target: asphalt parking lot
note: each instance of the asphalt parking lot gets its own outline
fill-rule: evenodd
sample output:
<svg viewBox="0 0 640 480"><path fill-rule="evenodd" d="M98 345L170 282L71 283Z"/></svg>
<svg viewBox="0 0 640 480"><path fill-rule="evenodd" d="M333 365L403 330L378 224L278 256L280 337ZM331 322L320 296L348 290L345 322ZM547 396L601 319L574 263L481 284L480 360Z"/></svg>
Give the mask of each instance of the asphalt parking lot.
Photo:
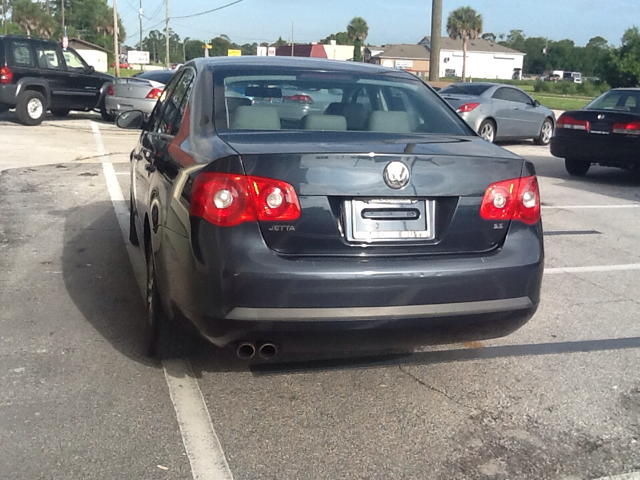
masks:
<svg viewBox="0 0 640 480"><path fill-rule="evenodd" d="M189 361L156 362L145 359L139 344L146 310L139 290L144 270L141 252L125 242L122 230L129 186L128 155L137 138L135 133L120 131L91 114L73 114L64 120L47 119L40 127L21 127L10 113L0 115L0 383L0 479L467 479L591 479L640 472L640 177L621 170L594 167L585 178L569 178L561 160L552 158L548 148L525 143L504 146L535 163L540 180L547 260L540 311L525 327L508 337L488 342L429 347L414 352L339 354L327 352L279 356L268 364L252 366L234 358L234 352L205 349Z"/></svg>

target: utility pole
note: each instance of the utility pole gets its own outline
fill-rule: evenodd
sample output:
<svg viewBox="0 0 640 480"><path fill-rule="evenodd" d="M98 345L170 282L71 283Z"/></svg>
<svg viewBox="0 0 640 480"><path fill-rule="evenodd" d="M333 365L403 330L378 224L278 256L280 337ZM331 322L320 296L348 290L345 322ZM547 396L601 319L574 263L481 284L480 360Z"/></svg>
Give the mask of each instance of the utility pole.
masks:
<svg viewBox="0 0 640 480"><path fill-rule="evenodd" d="M139 46L138 50L142 51L143 47L142 45L143 39L143 25L142 27L143 11L142 0L140 0L139 17L140 37Z"/></svg>
<svg viewBox="0 0 640 480"><path fill-rule="evenodd" d="M65 7L64 0L61 0L61 11L62 15L61 16L62 25L62 29L64 32L65 24Z"/></svg>
<svg viewBox="0 0 640 480"><path fill-rule="evenodd" d="M291 39L291 55L293 58L294 54L294 22L292 22Z"/></svg>
<svg viewBox="0 0 640 480"><path fill-rule="evenodd" d="M167 69L170 68L169 51L169 7L168 0L165 0L166 20L165 20L166 54L165 65Z"/></svg>
<svg viewBox="0 0 640 480"><path fill-rule="evenodd" d="M115 76L118 77L120 76L120 68L119 66L120 62L119 53L118 30L118 23L117 4L117 0L113 0L114 24L114 49L115 71Z"/></svg>
<svg viewBox="0 0 640 480"><path fill-rule="evenodd" d="M7 14L7 5L6 0L2 0L3 21L4 29L4 34L7 35L8 33Z"/></svg>
<svg viewBox="0 0 640 480"><path fill-rule="evenodd" d="M433 0L432 5L431 39L430 44L430 56L429 77L429 81L433 82L435 81L439 81L440 47L440 40L442 29L442 0Z"/></svg>

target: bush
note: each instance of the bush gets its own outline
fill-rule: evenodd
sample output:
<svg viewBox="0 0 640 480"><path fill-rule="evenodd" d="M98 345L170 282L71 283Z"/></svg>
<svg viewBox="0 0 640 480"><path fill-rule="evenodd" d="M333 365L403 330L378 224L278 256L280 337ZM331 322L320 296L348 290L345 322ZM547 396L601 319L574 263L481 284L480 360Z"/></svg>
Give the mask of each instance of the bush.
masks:
<svg viewBox="0 0 640 480"><path fill-rule="evenodd" d="M543 81L544 80L537 79L534 85L534 91L539 93L541 92L545 93L549 93L551 91L551 87L552 83Z"/></svg>
<svg viewBox="0 0 640 480"><path fill-rule="evenodd" d="M573 95L577 94L578 88L577 90L577 85L573 82L566 81L562 81L557 83L560 85L561 93L564 95Z"/></svg>

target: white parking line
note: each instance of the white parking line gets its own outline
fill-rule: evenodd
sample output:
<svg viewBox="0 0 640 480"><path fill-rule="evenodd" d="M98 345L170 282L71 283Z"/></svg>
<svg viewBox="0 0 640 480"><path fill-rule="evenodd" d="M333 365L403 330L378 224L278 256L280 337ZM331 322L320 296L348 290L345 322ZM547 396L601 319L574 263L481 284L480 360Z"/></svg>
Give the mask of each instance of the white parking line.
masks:
<svg viewBox="0 0 640 480"><path fill-rule="evenodd" d="M636 208L640 208L640 204L617 204L615 205L585 205L563 206L548 206L542 205L542 209L595 209L619 209Z"/></svg>
<svg viewBox="0 0 640 480"><path fill-rule="evenodd" d="M633 472L614 476L602 477L596 480L640 480L640 471L636 472Z"/></svg>
<svg viewBox="0 0 640 480"><path fill-rule="evenodd" d="M188 361L181 360L163 361L165 377L178 422L185 450L189 459L194 480L233 480L233 476L214 428L202 393ZM107 187L112 203L138 283L144 296L146 269L138 248L132 246L128 240L129 213L111 161L106 153L98 125L94 122L91 122L94 137L102 165Z"/></svg>

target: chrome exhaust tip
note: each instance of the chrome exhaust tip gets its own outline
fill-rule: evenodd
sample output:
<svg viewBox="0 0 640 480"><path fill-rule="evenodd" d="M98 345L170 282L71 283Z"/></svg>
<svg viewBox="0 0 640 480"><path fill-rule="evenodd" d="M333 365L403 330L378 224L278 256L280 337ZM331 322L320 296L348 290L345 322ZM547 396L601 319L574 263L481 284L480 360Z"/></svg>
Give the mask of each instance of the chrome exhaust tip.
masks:
<svg viewBox="0 0 640 480"><path fill-rule="evenodd" d="M254 356L256 352L256 348L254 344L249 342L243 342L238 345L237 350L237 355L240 359L245 360L249 360Z"/></svg>
<svg viewBox="0 0 640 480"><path fill-rule="evenodd" d="M265 343L260 346L259 351L259 355L262 359L267 360L271 359L277 355L278 351L277 346L271 343Z"/></svg>

